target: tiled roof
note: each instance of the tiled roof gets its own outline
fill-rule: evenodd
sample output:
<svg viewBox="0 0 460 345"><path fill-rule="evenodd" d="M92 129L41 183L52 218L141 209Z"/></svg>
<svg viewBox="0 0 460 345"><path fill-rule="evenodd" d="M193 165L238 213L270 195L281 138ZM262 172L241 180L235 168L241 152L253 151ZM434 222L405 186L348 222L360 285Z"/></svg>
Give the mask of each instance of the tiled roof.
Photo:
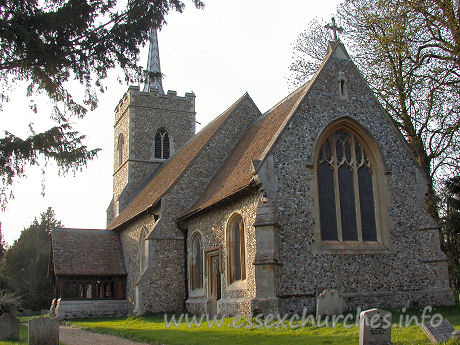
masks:
<svg viewBox="0 0 460 345"><path fill-rule="evenodd" d="M184 213L180 218L184 218L202 210L250 185L253 177L251 170L253 160L263 160L267 152L270 148L303 98L310 87L310 83L306 83L292 93L253 123L244 134L206 188L191 208Z"/></svg>
<svg viewBox="0 0 460 345"><path fill-rule="evenodd" d="M105 230L67 229L61 228L56 228L52 233L52 262L54 271L56 275L123 275L127 273L125 268L120 240L116 232Z"/></svg>
<svg viewBox="0 0 460 345"><path fill-rule="evenodd" d="M223 113L211 122L185 144L183 148L178 151L174 156L170 158L152 178L147 184L109 225L107 229L115 229L127 221L135 217L146 210L157 202L162 196L174 183L178 179L209 140L237 106L248 94L245 94Z"/></svg>

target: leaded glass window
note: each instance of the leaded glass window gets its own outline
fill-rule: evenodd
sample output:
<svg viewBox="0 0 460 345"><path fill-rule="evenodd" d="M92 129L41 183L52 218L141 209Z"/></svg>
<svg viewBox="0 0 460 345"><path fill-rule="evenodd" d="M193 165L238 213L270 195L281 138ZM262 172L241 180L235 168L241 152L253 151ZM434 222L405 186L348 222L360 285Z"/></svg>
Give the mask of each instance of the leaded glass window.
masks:
<svg viewBox="0 0 460 345"><path fill-rule="evenodd" d="M235 215L230 221L227 230L227 256L228 280L230 284L238 280L245 280L245 252L244 229L244 224L242 219L240 215Z"/></svg>
<svg viewBox="0 0 460 345"><path fill-rule="evenodd" d="M163 128L160 128L162 129L158 130L155 136L154 149L154 157L158 159L168 159L170 156L170 141L168 132Z"/></svg>
<svg viewBox="0 0 460 345"><path fill-rule="evenodd" d="M191 264L190 274L191 282L191 290L199 289L203 287L203 261L201 243L201 236L198 234L193 237L191 244L191 253L192 251Z"/></svg>
<svg viewBox="0 0 460 345"><path fill-rule="evenodd" d="M371 162L362 143L357 136L343 129L339 129L326 138L320 149L317 160L317 175L321 236L321 240L344 241L377 241L374 191L373 182L375 176Z"/></svg>

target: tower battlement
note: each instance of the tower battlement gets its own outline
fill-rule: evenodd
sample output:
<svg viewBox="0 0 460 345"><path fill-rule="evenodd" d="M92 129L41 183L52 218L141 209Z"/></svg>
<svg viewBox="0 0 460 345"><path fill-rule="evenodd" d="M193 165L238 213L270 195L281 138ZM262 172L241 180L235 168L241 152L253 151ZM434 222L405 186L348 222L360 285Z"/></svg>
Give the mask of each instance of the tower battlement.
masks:
<svg viewBox="0 0 460 345"><path fill-rule="evenodd" d="M165 161L182 147L195 133L195 94L188 92L183 96L178 96L176 91L169 90L164 94L161 77L149 77L142 90L139 86L130 86L115 108L114 135L114 162L113 185L113 199L107 211L107 216L108 223L123 209L132 197L145 183L147 178ZM158 49L157 34L153 32L150 41L150 46L147 70L152 74L161 75Z"/></svg>
<svg viewBox="0 0 460 345"><path fill-rule="evenodd" d="M128 106L135 107L161 107L162 109L183 112L195 112L195 101L196 95L192 92L186 92L184 96L178 96L176 91L168 90L167 94L163 94L158 91L158 89L151 89L147 92L141 91L139 86L130 86L127 91L121 99L115 109L115 125L125 112Z"/></svg>

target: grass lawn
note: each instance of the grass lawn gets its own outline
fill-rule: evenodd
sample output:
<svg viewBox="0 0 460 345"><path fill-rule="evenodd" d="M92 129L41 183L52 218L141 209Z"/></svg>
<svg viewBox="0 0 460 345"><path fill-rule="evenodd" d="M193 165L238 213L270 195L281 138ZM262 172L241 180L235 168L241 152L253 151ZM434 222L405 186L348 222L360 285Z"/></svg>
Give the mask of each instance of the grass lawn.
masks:
<svg viewBox="0 0 460 345"><path fill-rule="evenodd" d="M329 327L312 327L310 323L305 327L300 327L296 329L290 329L286 321L287 329L281 327L277 328L244 329L244 323L234 322L243 326L237 330L227 326L232 324L232 319L225 319L222 327L215 327L209 328L205 320L201 327L193 326L189 329L183 319L179 327L173 325L168 329L165 324L164 315L154 315L152 316L134 317L107 319L96 319L74 320L69 323L73 326L88 329L101 333L107 333L130 339L154 344L158 343L171 345L175 344L186 345L224 344L228 345L289 344L304 344L319 345L323 344L334 345L357 345L359 338L359 327L346 328L341 324L335 328ZM413 323L408 327L392 328L392 342L397 345L425 345L432 344L420 328ZM439 313L453 324L455 329L460 330L460 306L435 308L429 315ZM393 323L398 323L401 315L405 324L406 316L421 315L422 311L417 309L412 309L405 313L401 314L401 310L393 310ZM448 345L460 344L460 342L449 341ZM275 323L269 321L269 325ZM300 326L300 322L295 323Z"/></svg>

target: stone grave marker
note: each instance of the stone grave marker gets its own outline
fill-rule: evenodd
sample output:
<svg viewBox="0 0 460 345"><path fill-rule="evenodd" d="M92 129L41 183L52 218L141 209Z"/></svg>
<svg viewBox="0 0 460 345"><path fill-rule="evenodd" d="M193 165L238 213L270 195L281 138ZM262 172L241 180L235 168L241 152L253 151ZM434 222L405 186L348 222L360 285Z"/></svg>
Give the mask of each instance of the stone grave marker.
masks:
<svg viewBox="0 0 460 345"><path fill-rule="evenodd" d="M454 331L454 327L450 323L448 320L444 319L440 324L436 323L434 325L430 322L422 323L421 327L424 332L431 341L436 344L441 342L448 341L451 337Z"/></svg>
<svg viewBox="0 0 460 345"><path fill-rule="evenodd" d="M328 316L339 315L343 314L344 310L344 300L340 293L336 290L325 289L318 297L316 305L316 314L317 320L321 315L321 317Z"/></svg>
<svg viewBox="0 0 460 345"><path fill-rule="evenodd" d="M48 317L41 317L29 320L28 325L29 325L28 330L29 341L29 345L59 345L59 321Z"/></svg>
<svg viewBox="0 0 460 345"><path fill-rule="evenodd" d="M15 315L8 313L3 313L0 317L0 340L19 340L19 320Z"/></svg>
<svg viewBox="0 0 460 345"><path fill-rule="evenodd" d="M387 345L391 344L391 334L392 316L391 312L386 311L377 309L371 309L360 312L360 318L359 345Z"/></svg>
<svg viewBox="0 0 460 345"><path fill-rule="evenodd" d="M452 332L452 339L459 340L460 340L460 330L458 331L456 331Z"/></svg>

